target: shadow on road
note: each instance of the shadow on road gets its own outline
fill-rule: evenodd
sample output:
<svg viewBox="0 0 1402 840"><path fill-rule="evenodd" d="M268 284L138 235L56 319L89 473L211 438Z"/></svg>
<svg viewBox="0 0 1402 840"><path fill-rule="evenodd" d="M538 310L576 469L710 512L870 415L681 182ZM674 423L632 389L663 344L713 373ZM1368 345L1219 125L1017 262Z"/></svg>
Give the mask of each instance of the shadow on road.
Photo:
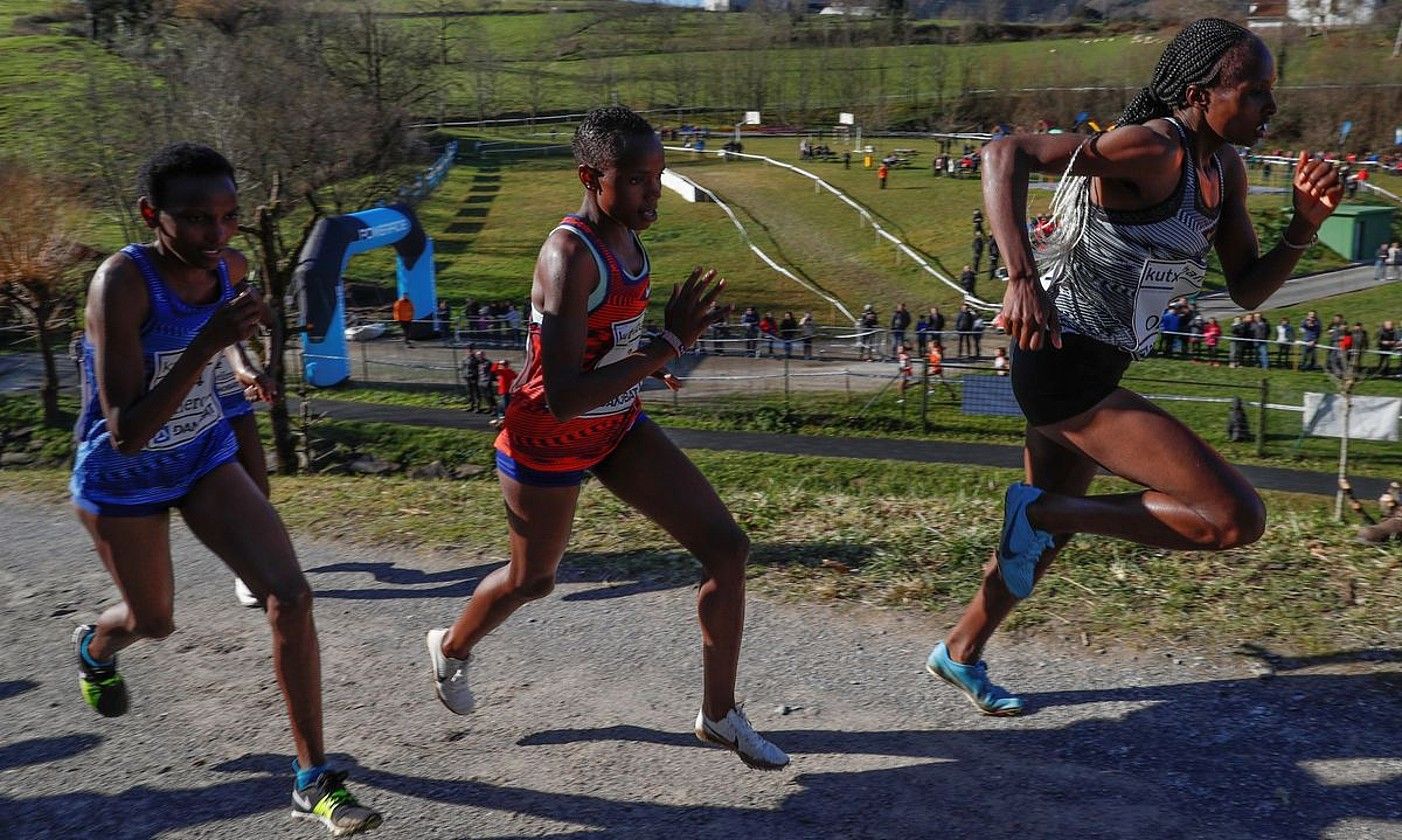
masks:
<svg viewBox="0 0 1402 840"><path fill-rule="evenodd" d="M701 567L686 551L642 551L567 553L559 566L557 582L563 584L601 584L598 588L566 593L562 599L566 601L599 601L698 585ZM469 597L486 574L505 563L501 561L444 571L429 572L388 562L346 562L307 568L318 599L372 600ZM841 542L785 543L760 543L752 546L751 563L771 565L811 562L824 558L835 558L855 565L870 556L871 547ZM318 574L369 574L376 585L351 588L325 588L316 585Z"/></svg>
<svg viewBox="0 0 1402 840"><path fill-rule="evenodd" d="M0 700L5 700L31 690L38 687L38 683L28 680L14 680L8 681L0 682Z"/></svg>
<svg viewBox="0 0 1402 840"><path fill-rule="evenodd" d="M905 729L862 731L822 728L772 730L773 737L795 758L791 794L777 807L697 805L556 792L456 778L434 778L361 766L346 754L331 757L334 764L351 770L357 784L423 800L527 815L577 826L576 837L1002 837L1318 837L1342 820L1402 820L1402 701L1378 675L1299 674L1285 677L1029 694L1033 708L1105 703L1104 711L1059 728L1033 728L1016 720L971 730ZM216 766L216 771L261 774L256 778L199 788L155 789L138 786L107 794L88 789L55 796L0 799L0 833L7 837L96 836L143 838L283 808L288 779L286 755L249 754ZM631 742L657 749L712 749L686 733L617 724L603 727L545 730L518 740L519 748L558 747L588 742ZM86 735L25 741L0 754L0 769L75 756L96 746L101 737ZM843 772L803 772L804 765L827 754L897 759L897 765ZM1398 650L1347 652L1352 659L1396 661ZM673 757L660 757L659 766L675 766Z"/></svg>
<svg viewBox="0 0 1402 840"><path fill-rule="evenodd" d="M1227 830L1230 837L1315 837L1344 819L1402 820L1402 701L1375 675L1308 675L1264 681L1255 679L1025 695L1032 709L1100 703L1133 703L1135 708L1056 729L1002 728L974 730L845 731L834 729L773 730L770 734L802 767L804 754L855 754L921 759L931 762L855 773L799 773L793 780L800 788L777 813L757 812L745 826L802 827L806 837L848 837L854 824L844 821L861 811L861 836L907 836L914 825L940 826L939 835L953 837L1024 829L1042 837L1133 836L1132 811L1142 821L1146 805L1187 821L1149 827L1146 837ZM544 730L517 742L526 747L600 741L640 742L668 747L707 748L690 734L619 725L599 728ZM615 825L631 824L649 804L617 803ZM679 827L696 809L680 808L648 816ZM1394 658L1397 650L1376 652Z"/></svg>
<svg viewBox="0 0 1402 840"><path fill-rule="evenodd" d="M440 572L425 572L418 569L403 567L391 562L345 562L314 567L305 570L309 576L337 573L369 574L378 586L351 588L322 588L316 586L316 577L311 577L317 599L370 600L432 598L466 598L471 595L480 579L501 563L484 564Z"/></svg>
<svg viewBox="0 0 1402 840"><path fill-rule="evenodd" d="M38 738L0 746L0 771L63 759L78 755L96 747L104 740L101 736L90 734L77 734L56 737Z"/></svg>

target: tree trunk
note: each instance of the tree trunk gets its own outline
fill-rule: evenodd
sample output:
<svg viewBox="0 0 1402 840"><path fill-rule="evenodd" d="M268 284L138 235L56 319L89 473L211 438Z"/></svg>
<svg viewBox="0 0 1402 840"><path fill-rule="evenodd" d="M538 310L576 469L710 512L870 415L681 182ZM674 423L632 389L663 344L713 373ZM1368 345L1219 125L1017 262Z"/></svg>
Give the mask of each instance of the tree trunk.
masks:
<svg viewBox="0 0 1402 840"><path fill-rule="evenodd" d="M275 395L269 410L278 475L291 475L297 473L298 465L286 398L286 337L288 332L287 315L284 305L292 273L295 268L296 257L286 258L278 232L281 204L278 197L279 188L276 180L269 202L256 208L254 225L244 231L253 237L266 279L265 295L274 317L264 370L275 383ZM304 243L310 224L301 238ZM298 254L302 243L298 242Z"/></svg>
<svg viewBox="0 0 1402 840"><path fill-rule="evenodd" d="M1343 413L1343 428L1340 442L1337 479L1339 483L1339 489L1336 494L1334 517L1337 522L1343 522L1344 494L1343 487L1347 476L1349 456L1349 428L1351 420L1351 391L1352 381L1340 392L1344 402Z"/></svg>
<svg viewBox="0 0 1402 840"><path fill-rule="evenodd" d="M266 280L265 297L274 317L264 370L275 383L276 393L269 410L278 475L293 475L299 470L299 466L286 394L287 375L286 370L287 337L292 331L284 304L302 251L316 224L325 214L311 192L304 196L311 211L293 248L287 248L279 230L279 223L283 215L280 177L275 176L269 199L255 211L254 224L240 227L242 232L253 239Z"/></svg>
<svg viewBox="0 0 1402 840"><path fill-rule="evenodd" d="M34 313L37 339L44 367L44 383L40 390L43 413L43 423L47 426L61 426L62 422L58 401L59 379L52 346L49 340L50 331L48 323L49 311L42 307Z"/></svg>
<svg viewBox="0 0 1402 840"><path fill-rule="evenodd" d="M276 322L269 343L269 357L266 371L275 383L276 395L270 406L269 415L272 428L278 475L291 475L297 473L298 463L286 399L286 314L281 303L285 295L286 283L270 283L270 296L274 286L280 287L276 299L278 303L273 309Z"/></svg>

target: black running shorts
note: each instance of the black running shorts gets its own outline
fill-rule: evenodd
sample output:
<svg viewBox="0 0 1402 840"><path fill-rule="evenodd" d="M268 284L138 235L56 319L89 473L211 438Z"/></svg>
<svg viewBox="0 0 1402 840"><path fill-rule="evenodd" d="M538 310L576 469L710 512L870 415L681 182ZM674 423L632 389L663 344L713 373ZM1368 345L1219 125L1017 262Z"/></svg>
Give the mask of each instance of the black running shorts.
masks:
<svg viewBox="0 0 1402 840"><path fill-rule="evenodd" d="M1012 343L1011 382L1014 396L1031 426L1040 426L1071 418L1093 407L1116 389L1132 358L1129 352L1078 334L1063 332L1061 350L1046 342L1039 351L1022 350Z"/></svg>

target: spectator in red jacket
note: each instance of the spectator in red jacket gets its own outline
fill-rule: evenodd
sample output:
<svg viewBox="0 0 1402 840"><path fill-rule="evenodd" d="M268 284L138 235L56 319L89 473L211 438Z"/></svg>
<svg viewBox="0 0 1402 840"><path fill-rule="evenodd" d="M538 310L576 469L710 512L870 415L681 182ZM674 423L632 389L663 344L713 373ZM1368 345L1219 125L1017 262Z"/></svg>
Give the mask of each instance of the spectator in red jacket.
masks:
<svg viewBox="0 0 1402 840"><path fill-rule="evenodd" d="M495 379L496 391L500 398L494 409L494 418L490 421L493 426L500 424L504 419L510 400L510 391L518 373L511 368L509 360L502 359L491 366Z"/></svg>
<svg viewBox="0 0 1402 840"><path fill-rule="evenodd" d="M773 358L775 341L778 335L778 324L771 312L766 312L762 317L759 323L759 329L765 340L767 355Z"/></svg>

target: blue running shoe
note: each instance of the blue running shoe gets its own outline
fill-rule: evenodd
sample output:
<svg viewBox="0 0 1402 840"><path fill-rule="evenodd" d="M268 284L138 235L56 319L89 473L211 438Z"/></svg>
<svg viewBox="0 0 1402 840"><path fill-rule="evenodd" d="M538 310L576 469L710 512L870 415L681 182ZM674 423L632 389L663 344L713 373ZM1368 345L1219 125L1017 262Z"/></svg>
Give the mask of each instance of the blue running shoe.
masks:
<svg viewBox="0 0 1402 840"><path fill-rule="evenodd" d="M1006 587L1015 598L1022 599L1028 597L1033 589L1035 569L1042 555L1053 543L1053 534L1031 526L1026 514L1027 507L1044 493L1040 489L1018 482L1009 486L1005 494L1004 522L996 557L1000 574Z"/></svg>
<svg viewBox="0 0 1402 840"><path fill-rule="evenodd" d="M946 645L943 641L936 645L927 660L927 671L960 690L981 713L991 716L1018 716L1024 711L1024 701L991 682L987 675L987 665L983 660L973 665L959 664L949 656Z"/></svg>

